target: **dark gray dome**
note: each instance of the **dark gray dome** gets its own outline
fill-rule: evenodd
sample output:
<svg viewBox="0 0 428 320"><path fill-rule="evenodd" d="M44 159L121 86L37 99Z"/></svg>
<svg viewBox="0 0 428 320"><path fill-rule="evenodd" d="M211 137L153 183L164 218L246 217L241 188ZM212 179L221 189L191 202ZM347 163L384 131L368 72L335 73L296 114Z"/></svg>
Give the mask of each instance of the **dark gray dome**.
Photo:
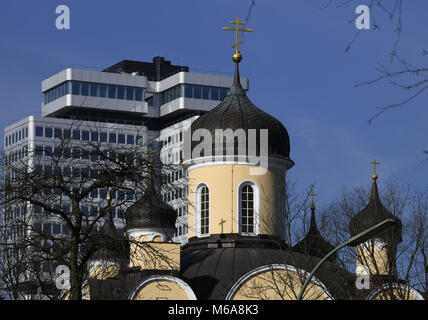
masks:
<svg viewBox="0 0 428 320"><path fill-rule="evenodd" d="M138 201L126 210L126 230L134 228L152 228L171 229L175 229L175 223L177 216L175 210L169 205L163 201L154 186L151 186Z"/></svg>
<svg viewBox="0 0 428 320"><path fill-rule="evenodd" d="M249 237L230 234L226 235L213 235L203 239L193 238L182 248L181 263L181 278L189 284L196 295L198 299L224 300L231 288L242 276L258 267L277 264L293 265L309 272L320 260L319 258L293 252L282 243L269 238L257 237ZM355 278L345 270L338 270L338 266L327 260L320 268L315 275L327 288L335 299L347 299L347 289L353 290Z"/></svg>
<svg viewBox="0 0 428 320"><path fill-rule="evenodd" d="M352 218L349 225L351 236L354 236L366 230L387 219L392 219L396 220L396 224L376 234L376 238L381 238L391 243L397 244L401 242L402 240L401 234L402 224L400 220L386 209L380 201L376 179L373 179L373 182L370 199L368 205L359 213Z"/></svg>
<svg viewBox="0 0 428 320"><path fill-rule="evenodd" d="M255 106L249 99L240 84L238 65L237 63L234 82L225 99L216 107L193 122L191 126L191 133L198 129L205 129L209 130L214 138L216 129L230 129L234 130L243 128L246 132L248 138L248 129L256 129L258 133L260 129L268 129L268 152L270 156L277 156L289 159L290 147L290 143L289 136L287 131L280 121ZM256 150L260 150L259 134L257 134L257 143ZM196 141L192 141L191 150L200 142ZM213 138L213 151L215 142Z"/></svg>
<svg viewBox="0 0 428 320"><path fill-rule="evenodd" d="M91 257L92 260L105 260L121 262L127 261L129 257L129 243L127 239L118 231L113 222L110 214L105 218L107 218L103 226L100 231L93 235L88 241L88 249L95 251Z"/></svg>
<svg viewBox="0 0 428 320"><path fill-rule="evenodd" d="M316 223L315 212L315 208L313 205L311 208L311 218L310 227L308 232L303 239L299 242L293 247L293 251L303 253L315 257L322 258L335 248L331 243L324 239L319 230ZM337 255L335 254L328 259L333 262L337 259Z"/></svg>

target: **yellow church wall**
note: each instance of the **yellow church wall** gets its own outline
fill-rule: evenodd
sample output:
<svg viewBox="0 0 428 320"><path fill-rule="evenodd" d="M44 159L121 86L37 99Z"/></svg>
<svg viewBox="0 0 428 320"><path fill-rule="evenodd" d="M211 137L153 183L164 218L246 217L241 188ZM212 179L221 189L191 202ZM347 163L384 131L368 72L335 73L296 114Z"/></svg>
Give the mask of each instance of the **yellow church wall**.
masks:
<svg viewBox="0 0 428 320"><path fill-rule="evenodd" d="M135 298L137 300L190 300L190 298L184 289L180 287L177 283L165 280L157 280L149 283L142 288L140 290L137 294Z"/></svg>
<svg viewBox="0 0 428 320"><path fill-rule="evenodd" d="M281 206L285 175L282 170L270 167L264 175L250 175L249 170L256 167L248 165L226 165L213 165L189 170L189 203L188 212L189 216L188 221L189 226L188 231L189 237L195 236L195 193L199 184L203 183L208 186L210 194L210 217L209 226L210 234L229 233L238 233L238 187L244 181L251 181L257 185L259 196L259 234L265 234L282 236L281 231L282 222L280 218Z"/></svg>
<svg viewBox="0 0 428 320"><path fill-rule="evenodd" d="M89 268L89 277L91 278L103 280L104 279L111 278L117 276L119 272L119 268L115 265L108 265L98 264L97 266Z"/></svg>
<svg viewBox="0 0 428 320"><path fill-rule="evenodd" d="M389 268L388 259L388 251L386 246L382 247L375 245L373 241L369 241L357 247L357 257L356 262L357 270L361 270L368 269L369 273L372 274L386 275L390 272ZM356 275L360 275L358 271Z"/></svg>
<svg viewBox="0 0 428 320"><path fill-rule="evenodd" d="M130 259L130 267L139 267L143 270L179 270L180 266L180 243L145 242L138 242L140 243L131 242L130 249L131 254Z"/></svg>
<svg viewBox="0 0 428 320"><path fill-rule="evenodd" d="M234 300L296 300L302 286L302 279L295 271L279 269L281 270L268 270L257 274L250 278L241 285L231 299ZM302 298L304 300L326 300L327 298L322 289L314 283L309 283Z"/></svg>

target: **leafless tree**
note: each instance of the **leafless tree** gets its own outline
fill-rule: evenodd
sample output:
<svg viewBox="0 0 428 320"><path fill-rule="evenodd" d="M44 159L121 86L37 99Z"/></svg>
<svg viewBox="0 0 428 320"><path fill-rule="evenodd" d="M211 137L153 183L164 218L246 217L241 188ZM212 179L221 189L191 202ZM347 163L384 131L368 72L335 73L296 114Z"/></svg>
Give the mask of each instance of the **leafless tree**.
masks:
<svg viewBox="0 0 428 320"><path fill-rule="evenodd" d="M372 30L380 32L382 27L392 27L394 31L391 37L392 41L391 49L388 54L390 59L391 67L387 67L385 63L378 62L376 68L379 75L372 80L361 82L355 85L356 87L383 82L388 82L393 87L403 90L406 94L405 98L397 102L377 107L378 111L367 120L369 124L387 110L404 105L425 93L428 88L428 68L424 65L415 65L407 61L406 57L401 56L399 52L399 47L404 25L403 12L409 4L402 0L394 0L390 1L380 0L371 0L367 5L370 9L370 13ZM328 0L322 8L324 9L335 6L337 8L354 8L362 3L355 0ZM344 52L348 52L364 31L358 29L354 36L347 46ZM421 56L426 58L428 53L427 49L421 43L421 47L414 49L419 51ZM354 9L349 23L355 23ZM423 152L428 153L428 151Z"/></svg>
<svg viewBox="0 0 428 320"><path fill-rule="evenodd" d="M320 270L315 275L321 282L332 280L342 291L340 295L342 299L364 299L378 287L380 292L376 295L376 299L399 299L404 300L413 298L408 286L415 288L426 300L427 284L427 258L428 192L416 192L412 187L402 185L395 181L388 181L381 190L381 199L383 204L392 214L401 219L403 227L402 236L403 240L393 254L396 258L396 270L390 274L384 276L383 269L387 261L380 260L373 250L374 242L366 242L373 246L365 249L370 253L365 256L357 255L357 248L349 246L342 248L338 253L335 259L331 259L325 263L324 270ZM273 268L263 275L263 281L259 279L246 288L245 294L248 299L268 299L273 294L279 299L296 299L308 274L319 261L321 257L311 256L309 244L307 252L295 251L294 246L308 234L310 223L310 193L315 185L310 185L305 193L299 195L295 189L296 183L290 180L287 187L284 221L287 246L283 247L277 246L285 253L284 260L280 263L296 266L296 272L288 273ZM350 236L349 226L351 219L365 208L369 201L370 187L344 187L338 193L338 197L326 205L317 207L315 214L317 228L322 237L331 243L331 249L349 240ZM370 290L362 291L356 287L356 265L357 261L361 265L369 265L373 267L370 276L371 286ZM320 291L308 290L302 299L322 299ZM334 275L329 278L328 273Z"/></svg>
<svg viewBox="0 0 428 320"><path fill-rule="evenodd" d="M0 278L1 285L12 299L28 298L28 292L32 293L31 298L40 297L54 299L58 298L60 293L56 289L55 282L58 276L55 269L59 265L65 265L70 271L70 289L65 295L70 299L82 299L82 293L88 276L87 269L88 263L97 251L108 249L93 244L98 240L99 231L111 217L123 224L125 210L151 186L155 174L162 185L162 190L170 190L177 193L177 185L169 183L165 178L170 171L177 170L177 164L164 165L162 169L157 171L153 170L153 149L136 141L132 144L116 144L102 141L100 137L101 126L92 129L95 139L84 139L76 141L70 133L81 128L77 122L62 131L62 136L51 146L27 148L18 157L12 152L2 155L1 163L3 174L0 183L0 205L3 210L0 247L1 251ZM113 242L106 241L104 245L109 245Z"/></svg>
<svg viewBox="0 0 428 320"><path fill-rule="evenodd" d="M364 257L363 255L356 256L356 249L352 247L345 247L339 253L338 262L341 266L351 272L355 272L355 265L357 258L360 265L372 266L371 280L374 286L380 288L388 287L388 290L381 291L380 299L409 299L409 290L393 290L398 281L402 284L409 285L421 292L426 297L427 288L426 265L424 258L427 254L427 244L428 193L416 191L410 186L405 186L395 181L387 181L380 190L380 196L382 203L392 214L400 219L402 223L402 242L398 244L397 251L391 254L396 257L396 268L389 276L382 276L383 267L390 261L384 261L375 254L373 242L366 244L366 250L369 254ZM325 236L333 243L337 244L345 242L350 237L349 228L349 223L352 217L361 211L367 205L370 192L370 188L360 188L343 187L338 198L320 210L321 220L329 221L323 227Z"/></svg>

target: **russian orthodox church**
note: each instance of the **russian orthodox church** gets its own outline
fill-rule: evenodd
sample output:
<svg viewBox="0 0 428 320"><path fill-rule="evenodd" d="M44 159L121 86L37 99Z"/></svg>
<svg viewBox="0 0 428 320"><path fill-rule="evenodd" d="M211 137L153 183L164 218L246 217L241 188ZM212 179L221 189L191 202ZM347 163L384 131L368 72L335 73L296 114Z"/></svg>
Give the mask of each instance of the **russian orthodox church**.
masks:
<svg viewBox="0 0 428 320"><path fill-rule="evenodd" d="M224 154L207 159L207 155L202 152L198 157L184 161L188 174L188 219L189 241L184 245L172 242L176 217L174 209L161 200L159 183L153 179L144 195L126 211L126 230L130 240L124 238L116 229L109 217L93 245L99 249L88 264L89 276L86 299L153 299L204 300L297 299L305 279L322 258L335 248L321 234L317 226L315 205L312 200L309 231L299 243L291 246L284 241L284 196L286 172L295 164L290 158L290 140L287 131L280 121L255 106L247 96L240 83L239 64L242 58L237 50L234 56L235 76L233 84L224 100L216 107L192 123L191 132L201 129L214 135L218 129L244 130L249 135L249 129L268 130L268 144L256 143L258 150L262 147L267 148L266 158L268 165L264 174L252 174L252 170L259 165L246 153ZM395 225L356 245L356 274L347 271L336 263L336 255L332 255L317 271L303 294L303 299L382 299L387 288L394 293L404 290L410 299L422 299L421 294L397 278L395 260L396 249L401 240L401 221L386 210L380 201L377 186L377 176L373 176L372 190L367 207L350 221L350 234L354 236L389 217L398 221ZM356 281L369 277L369 284L361 289L357 288ZM191 141L192 150L198 142Z"/></svg>

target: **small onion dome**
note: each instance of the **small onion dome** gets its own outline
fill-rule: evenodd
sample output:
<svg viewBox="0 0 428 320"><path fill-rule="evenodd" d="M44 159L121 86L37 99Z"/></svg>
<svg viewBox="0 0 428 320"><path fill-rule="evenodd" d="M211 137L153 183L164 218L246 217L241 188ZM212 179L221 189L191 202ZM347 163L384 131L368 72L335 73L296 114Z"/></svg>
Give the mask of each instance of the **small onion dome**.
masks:
<svg viewBox="0 0 428 320"><path fill-rule="evenodd" d="M177 216L175 210L169 205L162 200L155 188L153 184L147 190L140 199L126 210L126 230L144 228L175 229L175 224Z"/></svg>
<svg viewBox="0 0 428 320"><path fill-rule="evenodd" d="M268 155L286 159L289 160L290 146L290 139L287 131L280 121L255 106L248 98L240 83L238 63L236 63L235 70L235 75L233 84L224 100L212 110L195 120L191 126L191 134L198 129L206 129L210 131L212 136L213 152L214 156L215 144L215 129L231 129L234 131L238 129L244 129L248 138L248 129L256 129L257 135L256 151L260 150L260 142L259 133L261 129L268 129ZM192 141L191 150L193 151L194 147L199 144L199 141ZM235 147L235 150L239 149Z"/></svg>
<svg viewBox="0 0 428 320"><path fill-rule="evenodd" d="M122 262L129 260L129 243L127 239L118 231L114 224L110 214L109 214L103 226L100 231L94 234L88 241L88 248L96 252L91 256L91 260L102 260Z"/></svg>
<svg viewBox="0 0 428 320"><path fill-rule="evenodd" d="M315 213L315 207L313 204L311 207L311 218L310 227L308 232L304 238L293 247L293 251L305 254L311 256L315 257L322 258L335 248L335 247L322 237L321 233L318 229L316 222ZM328 259L333 262L336 261L337 255L335 254Z"/></svg>
<svg viewBox="0 0 428 320"><path fill-rule="evenodd" d="M379 197L377 183L377 176L374 175L370 198L368 205L359 213L352 218L349 225L351 236L354 236L370 228L386 219L394 219L398 222L393 226L388 228L376 234L376 238L382 239L392 244L397 244L402 241L401 232L402 226L401 221L386 209L382 204Z"/></svg>

